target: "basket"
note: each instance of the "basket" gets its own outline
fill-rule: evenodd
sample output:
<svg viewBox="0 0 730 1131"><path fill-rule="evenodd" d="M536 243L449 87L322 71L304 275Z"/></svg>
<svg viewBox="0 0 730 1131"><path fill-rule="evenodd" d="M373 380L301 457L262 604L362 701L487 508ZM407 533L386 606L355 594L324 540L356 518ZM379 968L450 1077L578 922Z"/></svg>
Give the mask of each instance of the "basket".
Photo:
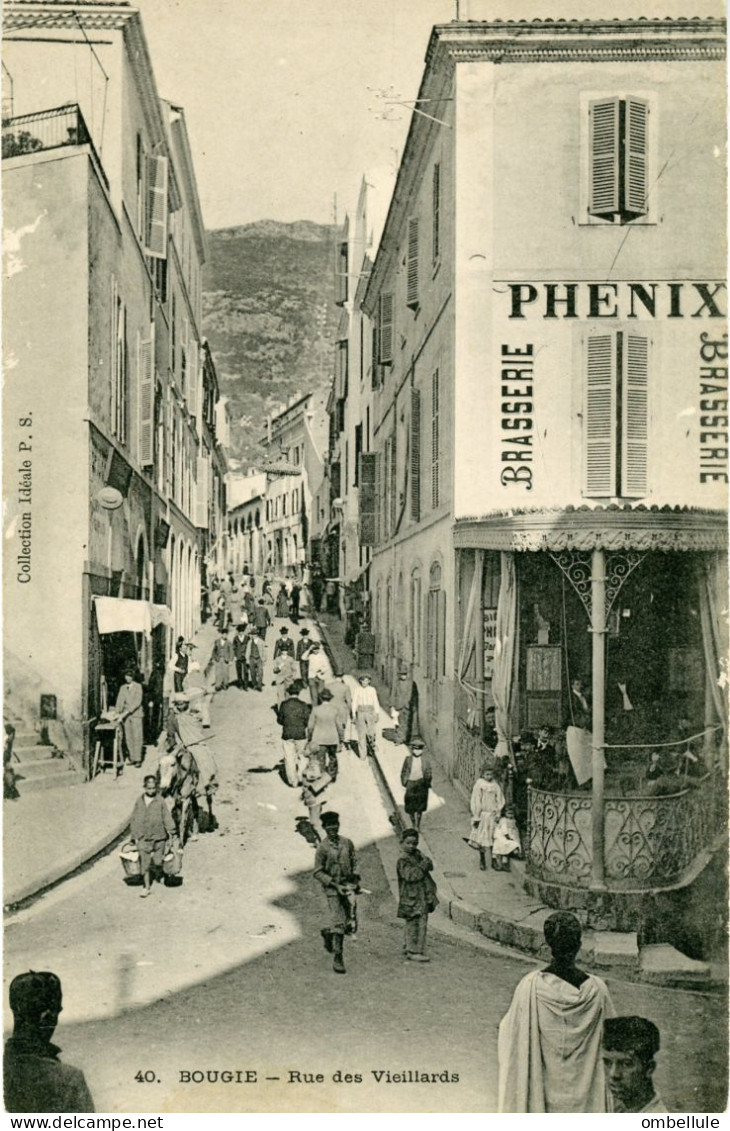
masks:
<svg viewBox="0 0 730 1131"><path fill-rule="evenodd" d="M132 877L141 875L141 866L139 853L136 847L132 844L126 844L121 849L119 855L126 876Z"/></svg>

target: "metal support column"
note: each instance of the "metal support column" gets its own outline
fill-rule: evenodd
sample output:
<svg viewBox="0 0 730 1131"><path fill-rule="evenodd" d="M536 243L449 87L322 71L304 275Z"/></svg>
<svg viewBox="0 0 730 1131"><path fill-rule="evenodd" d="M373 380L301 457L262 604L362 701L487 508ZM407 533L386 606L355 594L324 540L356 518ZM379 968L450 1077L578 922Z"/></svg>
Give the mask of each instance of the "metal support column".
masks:
<svg viewBox="0 0 730 1131"><path fill-rule="evenodd" d="M605 551L596 548L592 551L591 572L592 687L592 869L591 888L596 889L605 889L604 836L604 756L605 734L605 651L606 629L606 568Z"/></svg>
<svg viewBox="0 0 730 1131"><path fill-rule="evenodd" d="M478 548L475 552L475 573L476 599L474 613L475 658L475 667L476 685L481 691L477 695L477 709L478 731L481 738L484 733L485 706L484 683L483 600L483 579L485 551Z"/></svg>

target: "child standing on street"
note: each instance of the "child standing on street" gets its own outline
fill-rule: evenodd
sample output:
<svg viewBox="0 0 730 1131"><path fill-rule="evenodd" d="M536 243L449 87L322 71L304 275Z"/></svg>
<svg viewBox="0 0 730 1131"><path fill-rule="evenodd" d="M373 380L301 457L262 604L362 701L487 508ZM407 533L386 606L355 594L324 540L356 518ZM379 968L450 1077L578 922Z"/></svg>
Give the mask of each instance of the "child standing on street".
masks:
<svg viewBox="0 0 730 1131"><path fill-rule="evenodd" d="M409 960L423 963L431 961L424 953L425 949L428 915L434 911L438 903L435 883L431 875L434 863L418 849L419 835L417 829L406 829L401 836L401 854L397 862L397 872L399 895L397 916L404 920L404 954Z"/></svg>
<svg viewBox="0 0 730 1131"><path fill-rule="evenodd" d="M470 805L472 816L471 828L468 844L479 851L480 870L487 870L487 852L491 856L497 819L505 804L505 799L500 785L496 782L493 769L486 765L473 787Z"/></svg>

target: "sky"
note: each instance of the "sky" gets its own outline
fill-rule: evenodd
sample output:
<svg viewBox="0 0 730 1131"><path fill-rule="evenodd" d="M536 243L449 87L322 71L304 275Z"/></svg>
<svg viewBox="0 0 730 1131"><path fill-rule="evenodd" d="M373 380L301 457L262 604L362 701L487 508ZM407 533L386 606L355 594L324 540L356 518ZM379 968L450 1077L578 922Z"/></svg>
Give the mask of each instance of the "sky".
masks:
<svg viewBox="0 0 730 1131"><path fill-rule="evenodd" d="M369 168L395 165L402 152L410 118L410 108L386 105L385 98L416 99L431 27L454 18L457 0L138 0L160 95L185 107L205 224L210 230L263 219L333 221L336 196L338 222L354 204L362 175Z"/></svg>
<svg viewBox="0 0 730 1131"><path fill-rule="evenodd" d="M410 109L385 102L416 99L432 25L459 18L595 18L724 14L724 0L135 0L141 13L161 96L185 107L206 227L213 229L264 219L329 221L342 219L354 206L362 175L369 169L397 167L408 129Z"/></svg>

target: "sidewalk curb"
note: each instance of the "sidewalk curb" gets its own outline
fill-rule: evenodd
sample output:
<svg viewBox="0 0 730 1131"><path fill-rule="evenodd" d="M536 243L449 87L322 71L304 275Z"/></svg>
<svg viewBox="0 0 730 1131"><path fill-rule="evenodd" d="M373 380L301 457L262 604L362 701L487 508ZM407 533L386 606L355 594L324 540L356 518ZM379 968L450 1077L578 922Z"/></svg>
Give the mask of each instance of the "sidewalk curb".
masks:
<svg viewBox="0 0 730 1131"><path fill-rule="evenodd" d="M22 885L9 891L3 891L3 913L15 911L58 885L84 867L93 864L96 860L110 851L116 843L122 840L128 832L130 825L129 807L125 802L125 813L123 819L119 819L98 838L59 862L56 862L44 872ZM196 645L202 655L206 655L205 663L200 663L201 670L205 670L210 662L213 646L213 638L210 641ZM194 633L194 642L208 636L210 626L207 622ZM86 782L86 787L92 783Z"/></svg>
<svg viewBox="0 0 730 1131"><path fill-rule="evenodd" d="M711 980L704 963L696 963L704 969L696 971L684 968L692 963L678 953L678 967L646 970L640 948L630 948L630 954L623 943L627 936L617 934L616 939L606 940L606 934L586 930L580 959L598 968L602 973L632 981L672 988L683 988L703 992L727 988L720 982ZM549 960L549 953L541 926L553 909L546 907L531 913L532 922L510 919L494 911L484 909L458 898L447 899L444 894L435 918L445 916L459 926L493 942L513 949L535 960ZM410 826L403 809L394 795L376 751L375 757L369 759L375 776L391 806L392 822L398 831ZM326 627L312 609L310 616L317 627L330 662L336 662ZM440 893L449 890L448 882L435 865L434 873ZM427 835L421 830L421 838L433 857ZM388 876L391 889L397 901L397 890L393 890L392 878Z"/></svg>
<svg viewBox="0 0 730 1131"><path fill-rule="evenodd" d="M117 824L91 845L79 850L35 879L13 891L3 893L3 908L4 912L16 910L23 904L43 894L69 877L85 865L89 865L105 853L124 837L129 828L129 818L127 814L123 821Z"/></svg>

